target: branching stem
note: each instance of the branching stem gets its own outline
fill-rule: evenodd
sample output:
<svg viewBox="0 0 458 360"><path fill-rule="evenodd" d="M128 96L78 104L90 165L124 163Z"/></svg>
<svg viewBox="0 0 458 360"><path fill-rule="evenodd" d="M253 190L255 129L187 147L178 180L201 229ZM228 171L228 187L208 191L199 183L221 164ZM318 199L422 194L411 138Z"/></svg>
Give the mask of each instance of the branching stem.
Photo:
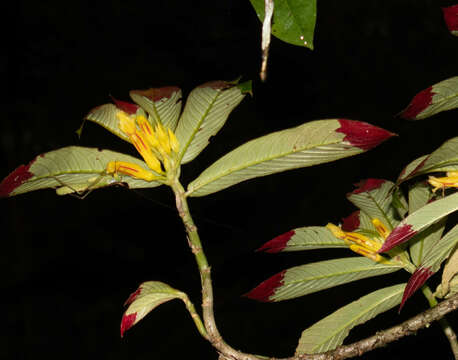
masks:
<svg viewBox="0 0 458 360"><path fill-rule="evenodd" d="M242 360L337 360L351 358L385 345L402 337L413 334L418 330L427 326L432 322L442 319L444 315L458 308L458 294L453 297L438 304L433 295L436 306L390 329L379 332L375 335L352 344L340 346L333 350L326 353L308 355L304 354L282 359L276 359L268 357L244 353L236 350L229 346L222 338L217 328L214 316L213 305L213 291L211 277L211 270L204 253L198 232L190 213L184 189L179 181L175 180L171 184L176 200L177 209L185 227L187 233L189 246L195 257L201 278L203 319L204 329L198 327L200 334L210 342L220 355L220 359ZM456 357L455 349L451 340L453 336L456 344L456 336L448 325L448 337ZM197 312L193 310L193 318L198 316ZM196 324L202 323L198 317Z"/></svg>

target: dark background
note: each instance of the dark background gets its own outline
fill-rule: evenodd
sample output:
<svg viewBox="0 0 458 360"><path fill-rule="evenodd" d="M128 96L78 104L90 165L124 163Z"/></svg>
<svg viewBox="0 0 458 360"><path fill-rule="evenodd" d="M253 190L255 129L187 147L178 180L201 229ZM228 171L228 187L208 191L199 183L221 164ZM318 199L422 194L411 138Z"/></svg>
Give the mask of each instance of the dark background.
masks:
<svg viewBox="0 0 458 360"><path fill-rule="evenodd" d="M247 352L283 357L292 355L302 330L341 306L381 287L408 280L402 272L354 283L282 303L260 304L240 296L263 280L285 268L335 256L349 255L347 251L326 251L273 255L254 253L255 249L275 236L296 227L334 223L354 209L344 198L355 182L368 177L395 179L405 163L432 151L456 134L456 110L440 114L427 121L409 122L395 117L419 90L457 74L458 40L447 31L440 8L454 2L426 0L319 1L314 52L272 39L267 84L259 81L261 26L248 0L218 1L121 1L101 2L16 1L2 17L12 22L3 34L2 77L8 85L0 123L2 177L41 153L72 144L117 150L134 154L133 148L95 124L87 123L81 141L74 135L87 111L97 105L110 102L109 95L128 101L128 90L169 85L180 85L186 96L193 87L210 80L253 79L254 98L246 98L230 117L227 125L196 160L182 168L184 185L220 156L249 139L316 119L342 117L369 122L400 134L372 151L350 159L248 181L208 197L189 200L214 273L216 320L228 344ZM2 330L0 357L7 359L128 359L195 358L216 359L216 352L199 336L183 305L178 300L162 305L120 339L119 326L125 299L142 281L161 280L188 293L197 307L200 302L199 277L180 222L174 211L171 192L166 188L138 191L111 188L94 191L83 201L71 196L57 197L51 189L1 200ZM452 359L448 344L436 323L428 329L360 358L369 359L425 358L427 352L436 351L436 359ZM350 342L402 321L428 307L421 294L416 294L399 315L394 309L351 331ZM431 284L434 289L440 277L433 277ZM458 329L455 315L449 319Z"/></svg>

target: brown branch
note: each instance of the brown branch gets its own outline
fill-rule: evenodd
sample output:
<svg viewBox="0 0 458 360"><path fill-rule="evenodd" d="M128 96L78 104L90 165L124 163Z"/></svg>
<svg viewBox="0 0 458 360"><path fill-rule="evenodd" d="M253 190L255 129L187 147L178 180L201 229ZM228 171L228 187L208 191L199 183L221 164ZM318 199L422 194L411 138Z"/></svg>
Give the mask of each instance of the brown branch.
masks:
<svg viewBox="0 0 458 360"><path fill-rule="evenodd" d="M418 330L428 326L433 322L443 318L446 314L455 310L458 308L458 293L451 298L440 303L436 306L398 325L386 330L377 333L373 336L348 345L343 345L331 351L322 354L310 355L300 355L282 360L336 360L347 359L352 357L359 356L365 353L388 344L405 336L412 335Z"/></svg>

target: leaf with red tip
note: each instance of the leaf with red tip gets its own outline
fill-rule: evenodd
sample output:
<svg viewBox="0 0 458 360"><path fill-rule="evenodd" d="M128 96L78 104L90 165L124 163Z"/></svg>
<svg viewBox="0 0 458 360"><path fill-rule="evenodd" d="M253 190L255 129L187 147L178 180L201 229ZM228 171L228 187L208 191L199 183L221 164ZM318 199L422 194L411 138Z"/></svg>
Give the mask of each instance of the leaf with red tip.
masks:
<svg viewBox="0 0 458 360"><path fill-rule="evenodd" d="M360 227L360 215L361 213L359 209L348 216L342 219L342 227L341 225L342 230L348 232L352 232Z"/></svg>
<svg viewBox="0 0 458 360"><path fill-rule="evenodd" d="M246 180L293 169L306 167L333 161L361 153L394 134L368 124L350 120L332 119L325 120L312 121L296 127L272 133L250 141L230 152L218 160L200 174L198 178L191 182L188 187L188 196L202 196L216 192Z"/></svg>
<svg viewBox="0 0 458 360"><path fill-rule="evenodd" d="M248 293L243 295L251 299L260 301L265 302L269 302L274 301L269 298L274 295L277 288L281 286L283 282L283 278L286 270L276 274L268 279L264 281Z"/></svg>
<svg viewBox="0 0 458 360"><path fill-rule="evenodd" d="M429 268L422 268L424 267L418 269L413 273L408 282L405 288L399 309L399 313L401 311L406 301L434 274Z"/></svg>
<svg viewBox="0 0 458 360"><path fill-rule="evenodd" d="M412 100L406 109L401 112L400 116L405 119L414 120L424 119L443 111L454 109L458 107L458 76L447 79L425 89L418 93Z"/></svg>
<svg viewBox="0 0 458 360"><path fill-rule="evenodd" d="M358 187L352 192L347 195L348 200L360 209L362 213L366 214L371 219L379 219L390 231L399 223L397 211L392 205L395 188L395 184L387 180L379 179L366 179L355 185ZM373 228L371 225L369 228Z"/></svg>
<svg viewBox="0 0 458 360"><path fill-rule="evenodd" d="M431 225L458 209L458 192L453 194L429 203L408 216L400 222L398 226L388 236L379 252L380 253L388 251L397 246L407 241L419 232L424 230Z"/></svg>
<svg viewBox="0 0 458 360"><path fill-rule="evenodd" d="M398 184L414 177L434 172L439 172L454 171L458 170L458 137L451 138L445 142L437 149L429 155L425 155L415 160L408 165L404 169L401 173L397 181Z"/></svg>
<svg viewBox="0 0 458 360"><path fill-rule="evenodd" d="M26 166L22 165L5 178L0 185L0 196L12 196L32 191L48 188L55 188L58 195L84 192L111 185L121 184L130 188L146 188L158 186L162 184L156 181L150 182L119 174L117 179L106 173L107 164L111 161L122 161L136 164L143 168L148 169L147 164L140 159L121 153L93 148L70 146L43 154L37 157Z"/></svg>
<svg viewBox="0 0 458 360"><path fill-rule="evenodd" d="M347 247L346 243L343 240L335 238L330 231L330 230L325 227L310 226L312 227L308 227L298 228L278 236L261 246L257 251L264 251L270 253L297 251L330 248L343 248Z"/></svg>
<svg viewBox="0 0 458 360"><path fill-rule="evenodd" d="M184 299L186 295L164 283L155 281L143 282L133 294L131 294L126 302L129 306L123 315L121 323L121 337L123 336L124 332L140 321L151 311L161 304L174 299Z"/></svg>
<svg viewBox="0 0 458 360"><path fill-rule="evenodd" d="M32 160L28 165L21 165L4 179L0 184L0 198L5 197L16 195L15 191L18 188L24 183L35 175L29 171L30 166L36 161Z"/></svg>
<svg viewBox="0 0 458 360"><path fill-rule="evenodd" d="M139 106L135 104L124 101L119 100L113 97L111 97L117 108L125 112L130 115L132 114L136 114L136 113L139 108Z"/></svg>
<svg viewBox="0 0 458 360"><path fill-rule="evenodd" d="M362 256L355 257L327 260L308 264L287 269L263 282L249 293L246 296L250 298L262 301L276 302L299 297L333 287L358 280L390 273L395 272L403 267L396 264L380 264Z"/></svg>
<svg viewBox="0 0 458 360"><path fill-rule="evenodd" d="M152 88L145 90L134 90L130 91L130 97L150 115L154 123L159 121L164 127L169 128L174 132L181 112L182 100L182 94L181 89L175 86L166 86L168 87Z"/></svg>
<svg viewBox="0 0 458 360"><path fill-rule="evenodd" d="M444 19L448 29L453 35L458 36L458 5L453 5L451 6L442 8L443 14Z"/></svg>
<svg viewBox="0 0 458 360"><path fill-rule="evenodd" d="M378 145L382 142L395 135L395 134L383 129L364 122L354 121L346 119L339 119L340 128L335 131L345 134L344 142L345 140L352 145L360 148L364 150L368 150Z"/></svg>

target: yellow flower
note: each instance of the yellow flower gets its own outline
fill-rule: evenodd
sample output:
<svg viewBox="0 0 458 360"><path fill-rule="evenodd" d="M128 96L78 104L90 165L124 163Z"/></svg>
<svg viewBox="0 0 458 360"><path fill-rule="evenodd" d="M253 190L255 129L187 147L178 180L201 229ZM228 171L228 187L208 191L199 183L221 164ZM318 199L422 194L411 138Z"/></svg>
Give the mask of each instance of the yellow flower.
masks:
<svg viewBox="0 0 458 360"><path fill-rule="evenodd" d="M144 169L138 165L133 163L117 161L112 161L107 164L107 168L106 170L108 174L117 174L118 172L126 174L133 177L147 181L151 181L159 179L153 173Z"/></svg>
<svg viewBox="0 0 458 360"><path fill-rule="evenodd" d="M179 145L175 135L171 129L165 128L159 122L154 129L144 115L128 115L125 111L119 110L116 115L119 121L118 126L121 131L128 136L131 142L144 159L148 166L154 173L144 169L135 164L123 162L110 162L107 166L106 173L113 174L119 172L148 181L156 180L165 174L174 167L174 161L179 150Z"/></svg>
<svg viewBox="0 0 458 360"><path fill-rule="evenodd" d="M381 263L389 264L390 261L376 252L381 248L382 242L376 238L370 238L362 234L354 232L348 232L344 231L339 227L329 222L326 226L332 233L336 237L345 241L351 250L359 254L369 258L374 261ZM380 236L384 239L388 236L390 232L382 222L378 219L373 219L372 222Z"/></svg>
<svg viewBox="0 0 458 360"><path fill-rule="evenodd" d="M445 177L440 177L438 178L433 176L429 176L428 181L433 187L433 193L434 193L439 189L440 189L444 190L445 188L452 187L458 188L458 171L451 171L447 172Z"/></svg>

